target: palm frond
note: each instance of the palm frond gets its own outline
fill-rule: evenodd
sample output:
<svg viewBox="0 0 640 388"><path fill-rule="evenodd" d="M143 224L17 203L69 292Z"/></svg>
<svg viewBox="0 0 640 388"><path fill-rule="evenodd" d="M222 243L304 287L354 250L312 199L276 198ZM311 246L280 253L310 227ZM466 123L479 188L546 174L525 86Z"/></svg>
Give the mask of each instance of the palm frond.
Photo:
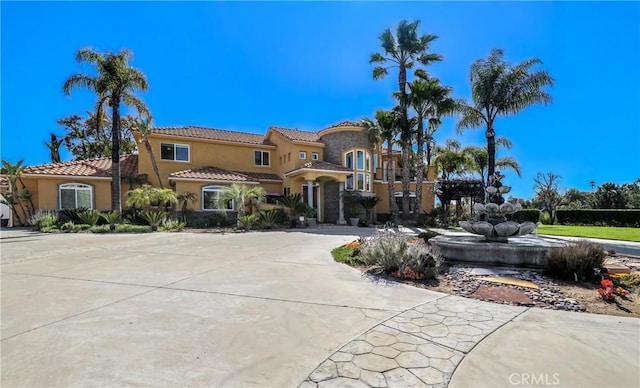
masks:
<svg viewBox="0 0 640 388"><path fill-rule="evenodd" d="M65 95L69 96L72 89L82 87L86 88L90 90L95 90L96 83L95 79L87 75L83 74L75 74L68 78L64 83L63 87L63 91Z"/></svg>

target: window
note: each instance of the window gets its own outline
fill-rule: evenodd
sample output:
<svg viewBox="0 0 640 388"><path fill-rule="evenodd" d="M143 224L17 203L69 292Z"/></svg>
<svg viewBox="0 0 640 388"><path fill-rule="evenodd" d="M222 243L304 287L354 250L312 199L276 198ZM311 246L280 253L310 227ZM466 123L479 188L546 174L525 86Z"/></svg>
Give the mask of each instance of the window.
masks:
<svg viewBox="0 0 640 388"><path fill-rule="evenodd" d="M63 184L59 186L59 203L60 209L77 208L85 207L83 208L93 209L93 197L92 186L84 184L79 184L71 183L69 184Z"/></svg>
<svg viewBox="0 0 640 388"><path fill-rule="evenodd" d="M373 156L373 171L375 172L377 170L378 166L378 156L379 155L375 154Z"/></svg>
<svg viewBox="0 0 640 388"><path fill-rule="evenodd" d="M286 196L290 195L291 191L290 187L284 187L283 190L283 195Z"/></svg>
<svg viewBox="0 0 640 388"><path fill-rule="evenodd" d="M360 150L358 150L357 153L357 169L360 170L364 170L364 151Z"/></svg>
<svg viewBox="0 0 640 388"><path fill-rule="evenodd" d="M232 200L226 201L224 204L219 201L220 194L224 187L216 186L208 186L202 188L202 210L235 210L235 202Z"/></svg>
<svg viewBox="0 0 640 388"><path fill-rule="evenodd" d="M350 176L347 176L345 187L346 190L353 190L354 188L354 176L352 175L348 175Z"/></svg>
<svg viewBox="0 0 640 388"><path fill-rule="evenodd" d="M267 151L260 151L256 150L254 153L254 164L257 166L268 166L270 165L269 158L269 152Z"/></svg>
<svg viewBox="0 0 640 388"><path fill-rule="evenodd" d="M189 162L189 146L187 145L179 144L161 143L161 159L164 160L180 161Z"/></svg>
<svg viewBox="0 0 640 388"><path fill-rule="evenodd" d="M366 174L361 173L357 173L356 189L360 191L363 191L364 189L364 175Z"/></svg>
<svg viewBox="0 0 640 388"><path fill-rule="evenodd" d="M282 162L282 156L280 156L279 159L279 163L281 166Z"/></svg>
<svg viewBox="0 0 640 388"><path fill-rule="evenodd" d="M345 154L345 161L344 166L347 168L353 168L353 151L352 151Z"/></svg>
<svg viewBox="0 0 640 388"><path fill-rule="evenodd" d="M299 152L299 158L302 160L306 160L307 156L306 152Z"/></svg>
<svg viewBox="0 0 640 388"><path fill-rule="evenodd" d="M365 167L366 171L369 171L370 169L370 155L371 154L367 153L365 155Z"/></svg>
<svg viewBox="0 0 640 388"><path fill-rule="evenodd" d="M287 161L290 162L291 160L291 155L290 151L287 155Z"/></svg>
<svg viewBox="0 0 640 388"><path fill-rule="evenodd" d="M319 154L314 152L313 154L312 152L312 160L319 160Z"/></svg>
<svg viewBox="0 0 640 388"><path fill-rule="evenodd" d="M365 190L367 191L371 191L371 174L366 174L365 177Z"/></svg>

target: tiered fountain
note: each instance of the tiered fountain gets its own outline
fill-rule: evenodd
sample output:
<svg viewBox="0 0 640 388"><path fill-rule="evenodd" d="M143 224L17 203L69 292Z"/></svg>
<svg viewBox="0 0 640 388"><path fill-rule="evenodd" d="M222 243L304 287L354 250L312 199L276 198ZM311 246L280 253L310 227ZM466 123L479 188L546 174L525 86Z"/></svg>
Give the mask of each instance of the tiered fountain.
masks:
<svg viewBox="0 0 640 388"><path fill-rule="evenodd" d="M460 225L465 231L480 236L439 236L430 240L432 244L439 248L443 257L447 260L500 265L543 267L546 253L553 247L563 245L562 243L545 240L531 234L539 224L527 221L522 223L507 220L506 215L514 213L521 209L521 205L514 199L505 200L503 196L512 189L501 184L503 176L496 172L489 180L489 184L485 190L487 194L487 203L474 205L474 209L478 218L484 215L485 220L461 221Z"/></svg>

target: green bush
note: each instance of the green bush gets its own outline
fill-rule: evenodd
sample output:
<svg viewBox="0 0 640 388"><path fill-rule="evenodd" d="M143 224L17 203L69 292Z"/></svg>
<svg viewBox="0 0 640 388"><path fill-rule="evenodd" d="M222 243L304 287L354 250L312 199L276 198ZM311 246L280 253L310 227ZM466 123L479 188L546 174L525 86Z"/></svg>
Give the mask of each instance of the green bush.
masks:
<svg viewBox="0 0 640 388"><path fill-rule="evenodd" d="M100 212L96 210L86 210L86 211L78 213L78 216L82 222L88 225L93 226L97 225L98 221L100 218Z"/></svg>
<svg viewBox="0 0 640 388"><path fill-rule="evenodd" d="M263 228L268 229L272 229L277 225L279 216L278 209L271 209L269 210L259 210L257 214L260 220L260 224Z"/></svg>
<svg viewBox="0 0 640 388"><path fill-rule="evenodd" d="M70 221L74 222L75 223L79 223L82 221L79 216L79 214L88 211L89 209L85 207L81 207L79 208L70 208L64 209L62 210L62 214Z"/></svg>
<svg viewBox="0 0 640 388"><path fill-rule="evenodd" d="M109 225L94 225L89 228L89 231L92 233L108 233L110 232Z"/></svg>
<svg viewBox="0 0 640 388"><path fill-rule="evenodd" d="M121 215L119 211L115 210L117 211L115 211L100 213L100 217L106 222L109 224L109 230L114 231L116 225L120 219Z"/></svg>
<svg viewBox="0 0 640 388"><path fill-rule="evenodd" d="M541 212L540 222L543 224L548 225L550 225L552 221L551 218L550 214L546 212Z"/></svg>
<svg viewBox="0 0 640 388"><path fill-rule="evenodd" d="M366 265L378 265L386 272L390 272L398 270L404 261L404 257L407 250L408 243L406 234L400 233L394 233L392 230L377 230L373 236L365 241L362 245L360 254L362 262Z"/></svg>
<svg viewBox="0 0 640 388"><path fill-rule="evenodd" d="M152 231L157 231L158 227L166 221L166 213L161 210L153 210L149 211L144 211L139 214L146 221L147 221Z"/></svg>
<svg viewBox="0 0 640 388"><path fill-rule="evenodd" d="M48 227L43 227L43 228L38 231L40 231L44 233L60 233L61 231L60 229L55 226L46 226Z"/></svg>
<svg viewBox="0 0 640 388"><path fill-rule="evenodd" d="M540 222L541 216L541 211L537 209L523 209L511 215L507 215L507 219L515 221L519 223L527 222L527 221L535 223Z"/></svg>
<svg viewBox="0 0 640 388"><path fill-rule="evenodd" d="M66 233L73 232L74 228L75 225L73 221L69 221L61 225L60 229L61 231Z"/></svg>
<svg viewBox="0 0 640 388"><path fill-rule="evenodd" d="M58 228L58 224L59 222L57 214L45 211L39 210L34 215L30 217L28 223L33 226L39 231L43 231L43 229Z"/></svg>
<svg viewBox="0 0 640 388"><path fill-rule="evenodd" d="M238 221L242 229L247 230L247 231L252 230L259 218L255 215L251 214L250 215L246 215L238 217Z"/></svg>
<svg viewBox="0 0 640 388"><path fill-rule="evenodd" d="M363 263L359 255L360 253L360 248L352 246L345 246L343 245L332 250L331 253L335 261L341 263L346 264L352 266L362 265Z"/></svg>
<svg viewBox="0 0 640 388"><path fill-rule="evenodd" d="M84 224L74 224L71 231L75 233L88 231L91 227L90 225Z"/></svg>
<svg viewBox="0 0 640 388"><path fill-rule="evenodd" d="M174 220L165 220L165 222L160 226L160 230L162 231L175 232L180 232L184 230L185 224L186 223Z"/></svg>
<svg viewBox="0 0 640 388"><path fill-rule="evenodd" d="M117 224L115 232L118 233L149 233L152 231L150 226L146 225L123 224Z"/></svg>
<svg viewBox="0 0 640 388"><path fill-rule="evenodd" d="M403 264L415 272L423 274L426 279L430 279L435 278L438 273L440 273L443 260L438 249L427 245L419 244L410 244L408 248L406 258Z"/></svg>
<svg viewBox="0 0 640 388"><path fill-rule="evenodd" d="M581 240L576 243L572 243L566 246L551 249L546 261L546 272L550 275L559 278L568 280L593 281L599 279L599 269L602 267L606 254L602 246L590 242L586 240Z"/></svg>
<svg viewBox="0 0 640 388"><path fill-rule="evenodd" d="M222 212L217 212L215 213L214 213L210 216L206 227L223 227L228 226L227 215L226 213Z"/></svg>
<svg viewBox="0 0 640 388"><path fill-rule="evenodd" d="M416 237L422 238L426 244L431 238L441 235L438 233L428 230L426 231L421 233Z"/></svg>
<svg viewBox="0 0 640 388"><path fill-rule="evenodd" d="M558 223L568 225L583 225L606 226L629 227L640 227L640 209L581 209L577 210L561 209L556 212Z"/></svg>

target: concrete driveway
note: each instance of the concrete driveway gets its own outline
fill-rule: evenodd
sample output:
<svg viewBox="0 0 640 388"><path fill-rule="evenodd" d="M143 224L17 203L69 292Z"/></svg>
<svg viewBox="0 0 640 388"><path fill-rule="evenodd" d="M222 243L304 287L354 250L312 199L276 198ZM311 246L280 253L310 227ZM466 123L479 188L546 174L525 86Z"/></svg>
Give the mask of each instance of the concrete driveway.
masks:
<svg viewBox="0 0 640 388"><path fill-rule="evenodd" d="M323 360L337 348L381 321L415 305L435 299L443 295L409 287L381 285L362 278L359 272L331 261L330 249L353 238L364 229L325 230L325 235L300 232L277 232L221 235L201 233L118 235L70 234L46 235L25 231L1 231L2 280L2 386L217 386L296 386Z"/></svg>

